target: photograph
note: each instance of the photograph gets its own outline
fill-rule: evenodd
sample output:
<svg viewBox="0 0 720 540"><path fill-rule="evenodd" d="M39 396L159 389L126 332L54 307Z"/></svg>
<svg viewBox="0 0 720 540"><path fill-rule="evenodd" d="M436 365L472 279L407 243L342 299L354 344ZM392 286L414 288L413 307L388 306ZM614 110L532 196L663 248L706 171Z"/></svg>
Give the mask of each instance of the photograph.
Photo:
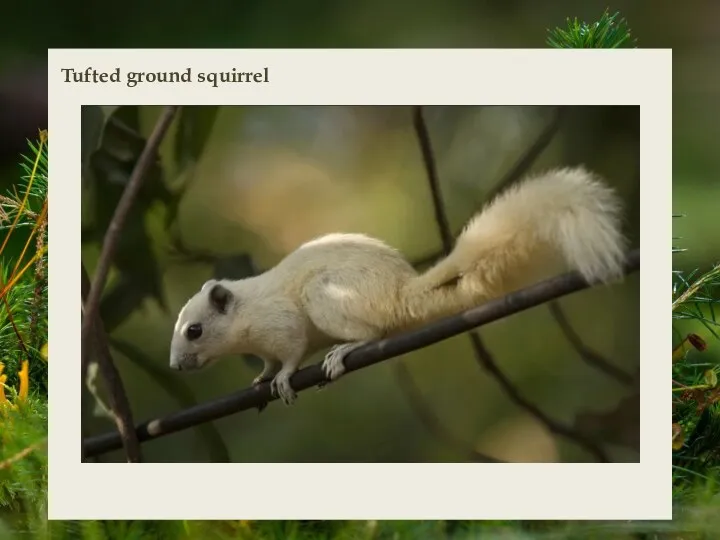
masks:
<svg viewBox="0 0 720 540"><path fill-rule="evenodd" d="M114 357L146 462L374 462L626 463L640 461L639 350L640 106L196 106L82 106L82 258L84 299L102 258L102 248L120 200L145 147L167 115L172 115L156 156L143 162L146 178L125 218L99 308L93 347L83 353L83 459L94 463L128 459L110 404L112 391L99 376L100 354Z"/></svg>

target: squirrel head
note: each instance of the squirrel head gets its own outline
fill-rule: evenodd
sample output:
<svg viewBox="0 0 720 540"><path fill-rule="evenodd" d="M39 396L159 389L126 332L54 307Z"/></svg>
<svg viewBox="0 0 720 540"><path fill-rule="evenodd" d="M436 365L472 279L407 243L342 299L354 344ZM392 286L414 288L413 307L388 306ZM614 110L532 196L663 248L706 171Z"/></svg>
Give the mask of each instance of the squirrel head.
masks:
<svg viewBox="0 0 720 540"><path fill-rule="evenodd" d="M227 337L232 327L233 313L237 308L237 299L231 290L220 281L210 280L187 302L178 315L171 343L170 360L170 367L179 370L196 370L206 366L219 357L230 352L228 348L230 344Z"/></svg>

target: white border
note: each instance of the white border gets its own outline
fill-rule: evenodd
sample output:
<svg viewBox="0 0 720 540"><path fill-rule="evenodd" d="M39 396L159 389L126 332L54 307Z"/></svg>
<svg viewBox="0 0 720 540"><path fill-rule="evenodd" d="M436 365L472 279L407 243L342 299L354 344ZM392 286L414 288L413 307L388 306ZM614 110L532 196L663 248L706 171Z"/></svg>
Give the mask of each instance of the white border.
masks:
<svg viewBox="0 0 720 540"><path fill-rule="evenodd" d="M671 459L669 439L670 401L666 395L670 384L669 356L671 333L667 288L671 267L671 50L451 50L134 50L49 50L49 114L52 221L55 241L50 246L50 376L52 383L49 412L49 518L54 519L286 519L305 518L386 519L671 519ZM80 104L166 104L170 101L180 104L519 104L639 104L641 108L641 232L642 246L641 291L641 462L634 464L80 464L80 395L77 376L80 366L80 309L80 282L77 271L80 249ZM269 84L228 84L215 89L202 84L146 85L129 88L123 84L64 84L60 68L84 69L89 66L109 71L119 66L125 71L170 71L192 67L195 72L271 69Z"/></svg>

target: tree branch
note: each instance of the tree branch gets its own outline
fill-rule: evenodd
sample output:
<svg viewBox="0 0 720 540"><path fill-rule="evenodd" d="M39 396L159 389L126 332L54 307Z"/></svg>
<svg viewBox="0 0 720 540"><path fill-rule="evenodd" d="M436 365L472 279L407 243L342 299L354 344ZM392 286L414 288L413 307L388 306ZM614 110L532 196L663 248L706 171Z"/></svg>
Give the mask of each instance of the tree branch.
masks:
<svg viewBox="0 0 720 540"><path fill-rule="evenodd" d="M121 378L111 356L103 323L99 316L95 314L95 321L91 328L90 340L83 344L83 350L87 349L87 354L83 354L81 366L83 375L82 384L86 384L90 357L95 357L100 371L109 391L110 409L109 413L117 428L128 462L142 462L142 453L139 442L133 428L134 422L129 401L123 387ZM89 289L90 281L85 267L81 264L83 304L86 300L86 293ZM89 388L95 399L100 399L93 389ZM83 320L87 318L86 312ZM105 407L101 401L100 405Z"/></svg>
<svg viewBox="0 0 720 540"><path fill-rule="evenodd" d="M169 370L152 362L142 351L131 344L123 341L110 338L109 344L137 367L143 371L161 388L176 401L178 407L192 407L197 406L197 401L192 390L185 381L177 377L173 377L173 373ZM202 441L207 450L210 461L215 462L231 462L230 453L217 427L212 422L196 426L198 430L198 436Z"/></svg>
<svg viewBox="0 0 720 540"><path fill-rule="evenodd" d="M520 407L524 409L540 421L550 432L564 437L580 445L597 458L601 462L608 463L609 459L603 449L596 443L583 434L552 419L539 408L521 395L512 382L502 371L476 333L471 332L470 336L472 340L477 359L481 366L491 374L493 378L497 380L509 398Z"/></svg>
<svg viewBox="0 0 720 540"><path fill-rule="evenodd" d="M467 456L471 461L491 463L504 463L505 461L497 459L479 452L474 449L472 445L459 439L443 425L439 419L427 405L406 366L401 362L396 362L395 367L396 379L407 398L409 403L415 414L429 432L448 446L453 448L461 455Z"/></svg>
<svg viewBox="0 0 720 540"><path fill-rule="evenodd" d="M104 329L93 330L100 327L99 310L100 300L124 224L147 173L157 156L158 148L179 108L178 106L167 106L163 111L154 128L134 168L106 232L95 275L90 285L87 298L84 304L84 314L81 330L81 369L88 365L87 359L92 343L100 336L104 337ZM122 382L110 355L99 351L100 368L115 406L115 410L122 425L119 432L126 434L126 449L128 461L138 461L140 457L139 446L134 436L132 415Z"/></svg>
<svg viewBox="0 0 720 540"><path fill-rule="evenodd" d="M564 106L556 106L553 118L550 122L540 133L535 141L525 152L515 164L505 175L487 194L485 200L489 201L520 179L521 179L530 168L534 162L553 139L560 127L564 116Z"/></svg>
<svg viewBox="0 0 720 540"><path fill-rule="evenodd" d="M588 283L578 272L569 272L538 283L454 316L445 318L420 329L368 344L353 351L345 358L346 374L430 345L563 296L588 288L595 283ZM218 398L198 406L179 411L168 416L147 421L136 427L137 440L144 441L161 437L209 421L224 417L244 410L255 409L259 406L277 399L271 396L269 382ZM89 457L105 453L123 447L118 433L112 432L84 439L85 455ZM292 387L299 392L327 382L320 362L296 372L291 379ZM638 249L627 254L624 264L624 273L632 273L640 268L640 254Z"/></svg>
<svg viewBox="0 0 720 540"><path fill-rule="evenodd" d="M440 235L442 240L443 250L446 255L451 251L453 243L453 237L445 211L440 190L438 174L428 130L423 115L422 106L413 106L413 123L420 146L427 177L432 197L435 217Z"/></svg>
<svg viewBox="0 0 720 540"><path fill-rule="evenodd" d="M583 360L590 365L602 371L622 384L631 387L634 383L634 378L623 370L615 366L601 355L590 348L584 343L572 326L565 315L559 303L555 301L548 304L549 310L568 341L572 347Z"/></svg>

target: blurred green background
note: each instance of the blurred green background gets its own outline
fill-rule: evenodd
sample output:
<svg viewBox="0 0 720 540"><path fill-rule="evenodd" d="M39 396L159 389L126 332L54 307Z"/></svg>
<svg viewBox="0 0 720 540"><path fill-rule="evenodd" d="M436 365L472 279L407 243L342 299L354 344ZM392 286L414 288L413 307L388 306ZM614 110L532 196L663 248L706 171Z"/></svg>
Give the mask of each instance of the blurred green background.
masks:
<svg viewBox="0 0 720 540"><path fill-rule="evenodd" d="M336 231L361 232L383 238L415 262L439 251L440 243L420 149L413 127L410 107L185 107L161 148L161 159L128 224L102 308L137 420L167 414L188 403L176 385L187 385L199 402L248 386L261 365L235 357L194 375L176 373L168 368L168 347L176 315L189 296L213 275L240 276L249 270L248 258L257 269L269 268L300 244L320 234ZM551 436L536 419L507 400L499 386L476 363L466 334L359 372L319 392L303 392L292 410L274 402L260 416L253 410L214 422L232 461L465 461L473 450L511 461L584 461L592 458L572 443ZM555 107L462 107L425 107L425 116L435 152L446 209L455 233L482 205L488 193L552 124L559 127L528 173L554 166L583 164L605 176L621 195L626 205L625 229L634 247L639 244L639 107L566 107L559 115ZM588 365L574 352L544 305L485 327L481 333L504 369L522 391L551 416L603 441L617 461L638 461L638 404L632 390ZM126 164L140 147L136 134L147 135L161 110L157 107L87 108L83 112L83 142L99 129L91 119L109 115L95 152L87 151L83 207L84 237L83 262L92 276L99 251L97 230L104 231L130 168ZM638 274L621 284L582 292L560 300L570 320L587 345L632 376L638 367ZM220 452L204 426L144 444L147 461L194 461L216 459ZM93 416L90 402L83 422L86 434L109 430L111 422ZM421 413L396 368L403 361L422 400ZM458 441L452 444L422 423L429 413Z"/></svg>

